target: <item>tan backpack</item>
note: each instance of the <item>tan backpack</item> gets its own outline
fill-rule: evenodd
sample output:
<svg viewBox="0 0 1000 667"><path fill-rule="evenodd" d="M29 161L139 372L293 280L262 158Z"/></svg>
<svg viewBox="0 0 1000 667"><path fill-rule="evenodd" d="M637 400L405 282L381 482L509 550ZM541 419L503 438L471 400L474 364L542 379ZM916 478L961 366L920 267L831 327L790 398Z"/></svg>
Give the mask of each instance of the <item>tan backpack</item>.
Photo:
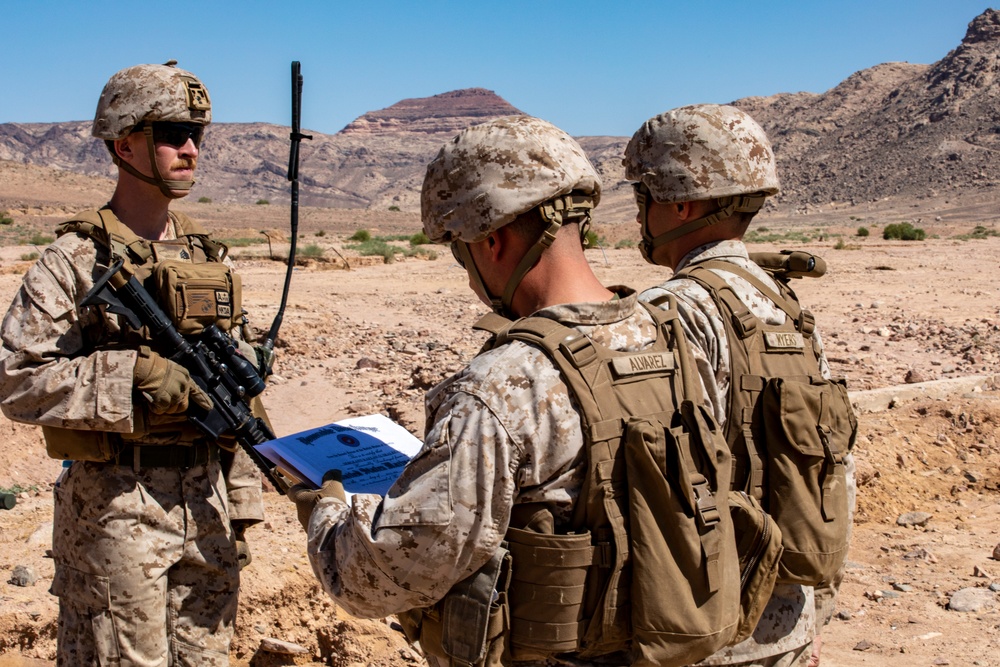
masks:
<svg viewBox="0 0 1000 667"><path fill-rule="evenodd" d="M546 318L526 318L512 323L489 315L476 325L495 334L492 347L517 339L542 349L559 369L580 412L587 456L587 474L576 509L571 534L552 534L552 523L533 515L526 525L512 525L506 536L511 559L509 655L515 660L540 659L558 652L573 652L584 658L627 650L633 665L681 666L696 662L732 642L740 622L740 567L727 502L731 465L729 451L713 418L702 405L702 394L675 307L665 311L647 306L659 328L657 343L639 352L619 352L602 347L577 331Z"/></svg>
<svg viewBox="0 0 1000 667"><path fill-rule="evenodd" d="M694 280L709 290L721 312L729 343L731 367L728 415L725 432L734 460L733 484L735 490L742 490L761 503L780 528L784 552L781 557L778 582L816 586L829 584L845 560L848 546L849 516L844 458L853 446L858 425L842 379L827 380L821 375L813 335L815 321L811 313L802 309L788 284L789 272L765 262L764 266L776 280L778 291L735 264L711 259L683 269L674 277ZM750 283L788 315L783 326L767 325L752 314L722 277L713 272L713 268L733 273Z"/></svg>

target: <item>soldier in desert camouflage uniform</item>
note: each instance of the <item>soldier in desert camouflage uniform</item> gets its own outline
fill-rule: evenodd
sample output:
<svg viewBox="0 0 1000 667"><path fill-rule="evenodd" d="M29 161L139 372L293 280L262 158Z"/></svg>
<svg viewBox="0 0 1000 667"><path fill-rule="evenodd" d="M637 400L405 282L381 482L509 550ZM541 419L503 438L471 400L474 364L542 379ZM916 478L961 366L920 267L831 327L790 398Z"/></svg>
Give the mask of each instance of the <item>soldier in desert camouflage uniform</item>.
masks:
<svg viewBox="0 0 1000 667"><path fill-rule="evenodd" d="M516 340L479 355L465 369L436 386L426 395L427 424L423 447L385 497L358 494L347 504L337 483L329 480L320 491L292 490L308 535L308 550L314 571L326 591L353 614L371 618L399 614L410 632L412 620L494 559L510 525L524 525L529 516L544 516L556 533L567 531L583 481L585 462L580 417L558 370L541 350ZM630 289L602 287L584 257L579 227L600 197L600 179L576 142L549 123L529 117L507 117L467 129L445 145L428 167L421 194L424 231L435 242L450 242L457 261L468 271L471 288L481 300L508 317L529 315L556 320L615 350L642 350L656 340L656 326ZM473 637L475 608L467 614L470 623L453 634ZM434 653L425 627L421 640L425 653ZM603 664L627 664L625 655L612 655ZM590 664L562 654L560 664Z"/></svg>
<svg viewBox="0 0 1000 667"><path fill-rule="evenodd" d="M775 281L750 258L742 239L752 219L768 197L778 193L779 186L772 149L764 132L747 114L731 106L699 105L677 108L650 119L634 134L625 151L626 178L634 180L643 240L640 247L645 260L680 271L710 260L722 260L746 271L779 293ZM835 587L823 588L778 583L752 638L723 650L699 664L763 666L816 665L819 659L818 630L833 616ZM641 293L640 300L659 303L667 294L677 297L682 315L689 338L703 351L709 362L699 370L719 424L726 424L730 391L730 346L740 342L729 340L718 306L706 287L692 279L676 277ZM765 323L782 325L787 313L744 278L715 264L709 269L722 277L752 314ZM821 375L829 379L830 374L818 330L813 332ZM847 456L848 498L853 509L853 457Z"/></svg>
<svg viewBox="0 0 1000 667"><path fill-rule="evenodd" d="M1 327L0 392L3 414L14 420L42 425L49 455L66 461L56 486L53 534L54 579L51 592L59 598L58 665L227 665L237 606L240 567L250 561L242 531L263 518L260 475L243 450L204 439L184 414L190 402L211 408L211 402L182 367L155 353L155 344L101 308L80 303L116 256L142 279L167 257L180 262L222 262L225 247L211 241L190 218L168 210L171 201L189 194L203 130L212 118L208 93L196 77L170 64L140 65L119 71L108 82L99 101L92 134L106 142L120 173L112 199L101 210L81 213L59 227L59 236L26 275ZM229 312L235 336L243 315ZM245 355L255 351L241 342ZM233 295L219 297L228 304Z"/></svg>

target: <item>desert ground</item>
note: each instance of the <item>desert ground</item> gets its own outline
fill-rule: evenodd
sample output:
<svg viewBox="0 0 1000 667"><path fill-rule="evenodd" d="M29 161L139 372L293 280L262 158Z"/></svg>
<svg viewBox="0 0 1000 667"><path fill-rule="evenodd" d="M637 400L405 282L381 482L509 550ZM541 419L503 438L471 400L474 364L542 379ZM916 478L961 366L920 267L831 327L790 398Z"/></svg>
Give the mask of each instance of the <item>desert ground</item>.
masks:
<svg viewBox="0 0 1000 667"><path fill-rule="evenodd" d="M1000 665L1000 448L996 433L1000 417L1000 311L995 281L1000 263L995 202L927 200L789 213L768 212L755 225L765 242L751 244L751 250L804 249L825 256L830 269L824 278L796 281L797 294L817 316L834 372L846 376L862 423L857 444L859 498L848 569L837 616L824 631L824 666ZM394 263L357 255L347 238L360 228L377 235L413 234L420 226L415 213L304 209L298 247L316 246L296 268L279 341L276 373L263 397L278 435L285 435L355 415L383 412L419 436L423 428L422 396L426 389L470 360L484 338L469 327L487 308L476 301L446 247L435 256L399 258ZM266 494L268 519L248 533L255 560L244 572L238 628L231 655L235 665L418 665L424 663L389 620L352 619L317 588L306 557L305 540L290 502L274 492ZM51 538L51 487L61 463L46 458L39 430L0 418L0 487L19 492L16 507L0 515L0 666L55 664L56 601L48 592L54 568L46 554ZM272 244L234 245L233 255L245 283L245 303L259 329L266 329L275 315L283 281L287 212L279 207L224 207L183 201L180 208L201 218L223 239L261 238L260 229L271 230ZM8 304L42 239L24 242L73 210L100 202L100 188L21 194L23 206L11 207L13 224L0 230L0 303ZM596 226L605 247L587 252L595 271L605 283L646 287L669 277L669 271L644 264L637 250L621 241L639 237L623 202L610 202L620 220ZM925 241L884 241L880 234L885 222L913 220L929 234ZM269 638L303 646L302 655L282 655L259 648ZM957 611L965 589L975 589L969 611ZM907 512L927 513L912 526L898 524ZM27 584L16 569L29 568L37 580ZM861 225L871 229L867 238L855 235ZM967 238L977 224L984 228L976 238Z"/></svg>

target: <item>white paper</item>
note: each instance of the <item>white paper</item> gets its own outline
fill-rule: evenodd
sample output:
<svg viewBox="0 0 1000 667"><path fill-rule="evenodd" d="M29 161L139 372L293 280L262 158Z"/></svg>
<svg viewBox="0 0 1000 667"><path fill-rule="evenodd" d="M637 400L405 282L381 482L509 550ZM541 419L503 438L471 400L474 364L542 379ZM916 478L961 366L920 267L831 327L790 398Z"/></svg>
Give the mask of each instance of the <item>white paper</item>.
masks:
<svg viewBox="0 0 1000 667"><path fill-rule="evenodd" d="M398 477L407 463L422 447L422 442L405 429L383 415L370 415L344 420L273 440L256 446L257 450L280 467L318 488L321 484L324 473L334 468L341 472L345 491L349 498L353 493L371 493L384 495Z"/></svg>

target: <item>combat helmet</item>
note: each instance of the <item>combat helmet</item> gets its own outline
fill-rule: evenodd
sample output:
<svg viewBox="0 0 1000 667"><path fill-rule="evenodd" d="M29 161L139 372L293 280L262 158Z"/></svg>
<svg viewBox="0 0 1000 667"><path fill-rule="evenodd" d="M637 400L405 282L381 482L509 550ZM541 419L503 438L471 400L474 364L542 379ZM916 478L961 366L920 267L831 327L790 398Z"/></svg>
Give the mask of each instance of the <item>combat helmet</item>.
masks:
<svg viewBox="0 0 1000 667"><path fill-rule="evenodd" d="M643 239L640 248L644 258L650 261L655 248L696 230L728 218L736 213L757 213L767 198L780 192L773 151L765 132L748 114L733 106L704 104L681 107L651 118L634 134L626 148L623 161L628 179L635 181L636 199L639 208ZM648 229L646 211L650 195L658 203L717 200L718 209L710 215L691 221L653 239Z"/></svg>
<svg viewBox="0 0 1000 667"><path fill-rule="evenodd" d="M424 233L435 243L450 243L458 261L466 267L496 312L509 315L514 292L524 276L537 262L543 251L552 244L560 227L571 222L579 223L582 238L589 226L592 209L600 202L601 180L580 145L566 133L546 121L528 116L507 116L468 128L444 145L427 168L421 194L421 210ZM537 241L521 260L499 298L489 294L472 259L467 244L483 241L491 233L536 208L547 226Z"/></svg>
<svg viewBox="0 0 1000 667"><path fill-rule="evenodd" d="M176 60L171 60L162 65L143 64L123 69L113 75L106 84L99 99L92 129L92 135L109 143L114 163L137 178L157 186L167 197L176 197L171 191L187 191L194 185L194 180L180 181L163 179L156 165L152 122L164 122L187 123L204 126L211 122L211 104L207 88L194 74L176 67ZM115 154L110 142L126 137L140 126L145 136L153 173L152 177L142 174Z"/></svg>

